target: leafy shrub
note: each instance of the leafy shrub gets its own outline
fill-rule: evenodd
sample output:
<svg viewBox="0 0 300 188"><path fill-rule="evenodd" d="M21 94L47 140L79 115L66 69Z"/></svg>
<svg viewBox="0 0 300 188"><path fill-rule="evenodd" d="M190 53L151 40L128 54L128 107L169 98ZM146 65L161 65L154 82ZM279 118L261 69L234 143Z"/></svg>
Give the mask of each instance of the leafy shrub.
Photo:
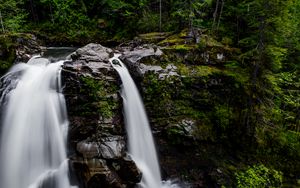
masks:
<svg viewBox="0 0 300 188"><path fill-rule="evenodd" d="M262 164L258 165L255 165L249 168L244 172L240 172L235 174L237 182L237 187L240 188L262 188L266 187L270 188L281 187L282 183L282 173L277 171L273 169L270 169L266 167Z"/></svg>

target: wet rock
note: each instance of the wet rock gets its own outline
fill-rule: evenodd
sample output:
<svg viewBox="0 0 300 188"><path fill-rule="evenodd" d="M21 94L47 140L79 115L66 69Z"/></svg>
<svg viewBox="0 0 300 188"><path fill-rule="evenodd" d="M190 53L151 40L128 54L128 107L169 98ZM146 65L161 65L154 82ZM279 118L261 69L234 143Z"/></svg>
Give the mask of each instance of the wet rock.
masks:
<svg viewBox="0 0 300 188"><path fill-rule="evenodd" d="M31 58L33 54L39 54L42 52L42 48L34 35L28 34L15 34L11 35L7 34L9 35L1 35L0 38L0 74L4 74L15 62L26 62Z"/></svg>
<svg viewBox="0 0 300 188"><path fill-rule="evenodd" d="M81 48L77 49L74 55L70 56L72 57L76 57L77 59L86 61L87 63L94 62L107 62L110 56L110 53L112 53L112 50L101 45L99 44L91 43Z"/></svg>
<svg viewBox="0 0 300 188"><path fill-rule="evenodd" d="M163 54L163 53L158 46L152 45L142 45L144 46L139 46L133 49L123 48L120 50L122 54L119 58L128 66L129 70L133 76L139 78L143 77L146 73L153 72L156 74L158 74L160 79L164 79L171 76L179 76L176 71L177 67L172 64L168 65L165 69L160 66L156 65L151 65L162 60L161 59Z"/></svg>
<svg viewBox="0 0 300 188"><path fill-rule="evenodd" d="M89 159L95 157L100 156L105 159L116 159L121 158L124 156L125 142L123 137L119 136L112 136L110 137L106 137L102 138L101 137L99 142L94 142L82 141L78 143L77 144L77 151L81 153L84 157Z"/></svg>
<svg viewBox="0 0 300 188"><path fill-rule="evenodd" d="M174 139L174 142L176 139L178 143L175 144L184 145L190 145L191 141L198 139L194 137L194 132L196 129L195 121L193 120L188 119L184 119L182 120L176 124L171 124L166 127L166 130L165 130L169 139Z"/></svg>
<svg viewBox="0 0 300 188"><path fill-rule="evenodd" d="M81 48L77 49L74 53L70 55L71 61L66 62L64 66L65 70L70 70L68 71L76 72L85 76L94 76L98 77L105 76L109 79L114 79L107 77L115 73L113 69L108 60L111 56L112 50L109 48L103 47L102 45L98 44L91 43Z"/></svg>
<svg viewBox="0 0 300 188"><path fill-rule="evenodd" d="M169 32L152 32L154 33L149 33L137 35L139 36L134 39L141 42L139 43L156 43L165 39L167 39L165 38L171 35L171 33Z"/></svg>
<svg viewBox="0 0 300 188"><path fill-rule="evenodd" d="M43 47L41 47L37 40L36 36L35 36L31 34L21 34L15 38L16 44L17 44L16 53L16 61L19 61L26 62L31 58L33 54L39 54L43 51Z"/></svg>
<svg viewBox="0 0 300 188"><path fill-rule="evenodd" d="M134 185L140 181L141 174L132 160L127 156L126 151L125 137L126 137L123 121L122 108L122 100L118 92L120 89L120 84L118 75L108 61L113 51L109 48L104 47L99 44L90 44L82 48L77 49L74 53L70 55L70 60L65 62L63 68L62 73L63 83L65 87L64 92L68 108L68 112L70 124L69 129L69 156L79 183L80 187L114 187L119 188Z"/></svg>
<svg viewBox="0 0 300 188"><path fill-rule="evenodd" d="M77 148L76 148L78 152L82 154L85 159L91 159L97 157L99 155L99 151L97 143L93 142L91 143L84 141L80 141L82 142L77 143Z"/></svg>
<svg viewBox="0 0 300 188"><path fill-rule="evenodd" d="M127 155L124 159L119 162L120 165L117 171L117 172L122 179L128 182L129 182L130 185L134 185L135 183L140 182L141 178L142 178L142 174L141 172L136 166L132 159L128 156Z"/></svg>
<svg viewBox="0 0 300 188"><path fill-rule="evenodd" d="M80 187L86 187L87 185L87 180L91 178L91 175L88 167L86 163L82 163L81 161L77 161L71 160L69 161L70 177L70 182L72 185L76 185Z"/></svg>
<svg viewBox="0 0 300 188"><path fill-rule="evenodd" d="M117 159L123 157L125 153L125 142L123 137L119 136L113 136L115 137L110 137L102 138L99 146L100 152L103 158L108 159Z"/></svg>
<svg viewBox="0 0 300 188"><path fill-rule="evenodd" d="M124 185L123 182L115 171L108 166L106 161L105 160L97 159L87 159L83 161L79 161L71 163L71 167L74 174L76 174L76 177L74 178L71 177L71 181L73 179L74 184L79 185L79 187L87 187L87 188L100 186L101 187L123 187L126 185L126 181Z"/></svg>
<svg viewBox="0 0 300 188"><path fill-rule="evenodd" d="M131 72L132 74L133 72L134 76L141 77L145 71L144 69L143 71L143 67L140 66L142 62L148 61L149 62L158 61L161 55L162 55L162 51L159 48L145 45L146 46L140 46L133 49L122 48L121 51L122 55L119 58L127 65Z"/></svg>
<svg viewBox="0 0 300 188"><path fill-rule="evenodd" d="M108 174L97 174L95 175L88 181L87 186L89 188L100 188L104 187L109 188L125 188L126 186L121 184L119 178L118 180L118 176L112 173Z"/></svg>

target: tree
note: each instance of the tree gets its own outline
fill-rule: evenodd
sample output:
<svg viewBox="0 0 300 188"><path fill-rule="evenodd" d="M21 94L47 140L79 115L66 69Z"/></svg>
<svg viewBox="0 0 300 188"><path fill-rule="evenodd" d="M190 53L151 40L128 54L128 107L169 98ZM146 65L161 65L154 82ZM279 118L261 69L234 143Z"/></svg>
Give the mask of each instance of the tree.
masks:
<svg viewBox="0 0 300 188"><path fill-rule="evenodd" d="M205 18L207 13L210 9L211 4L212 6L212 1L210 0L203 0L205 1L199 0L186 0L182 1L172 1L171 10L171 19L179 21L175 24L178 24L180 28L189 27L202 27L206 24L203 24Z"/></svg>
<svg viewBox="0 0 300 188"><path fill-rule="evenodd" d="M2 32L8 31L15 32L21 31L23 29L22 27L26 20L27 15L21 6L25 3L24 2L23 0L0 0L0 8L1 16Z"/></svg>

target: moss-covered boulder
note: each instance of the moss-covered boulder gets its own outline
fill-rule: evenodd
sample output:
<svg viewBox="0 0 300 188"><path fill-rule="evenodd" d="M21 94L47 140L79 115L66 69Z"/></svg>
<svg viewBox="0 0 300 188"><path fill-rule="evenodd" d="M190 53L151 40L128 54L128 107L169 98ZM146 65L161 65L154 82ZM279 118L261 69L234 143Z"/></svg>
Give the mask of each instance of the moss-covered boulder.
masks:
<svg viewBox="0 0 300 188"><path fill-rule="evenodd" d="M141 174L126 152L126 139L123 121L122 110L122 102L118 92L120 88L119 79L117 74L109 63L108 59L112 50L104 47L98 44L89 44L73 53L70 61L65 62L62 73L65 87L64 91L67 105L70 124L69 137L69 146L70 150L69 155L74 170L78 180L80 187L93 187L97 186L116 187L132 186L139 182L141 178Z"/></svg>
<svg viewBox="0 0 300 188"><path fill-rule="evenodd" d="M34 35L28 34L19 33L17 34L4 34L0 35L0 74L4 74L12 65L13 63L18 61L27 62L31 56L31 55L40 53L42 50L40 44L37 39Z"/></svg>

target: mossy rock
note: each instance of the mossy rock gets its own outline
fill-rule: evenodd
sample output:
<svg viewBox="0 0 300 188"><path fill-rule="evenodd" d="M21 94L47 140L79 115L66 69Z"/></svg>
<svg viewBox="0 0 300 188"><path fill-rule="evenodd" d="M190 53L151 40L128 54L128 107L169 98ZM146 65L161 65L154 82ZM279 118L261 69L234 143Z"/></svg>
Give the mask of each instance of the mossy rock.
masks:
<svg viewBox="0 0 300 188"><path fill-rule="evenodd" d="M178 44L170 46L164 48L164 51L168 51L185 53L190 51L194 49L195 49L196 46L195 45L187 44Z"/></svg>
<svg viewBox="0 0 300 188"><path fill-rule="evenodd" d="M171 36L159 43L167 57L171 61L179 61L187 63L193 65L213 65L224 66L229 59L236 59L240 53L240 49L230 47L228 44L224 44L218 41L209 35L203 34L198 38L200 38L199 43L195 43L192 38L187 38L189 37L184 38L185 35L181 34L177 34Z"/></svg>
<svg viewBox="0 0 300 188"><path fill-rule="evenodd" d="M12 66L14 61L16 58L16 51L17 43L13 40L12 36L8 35L0 35L0 73L2 75Z"/></svg>
<svg viewBox="0 0 300 188"><path fill-rule="evenodd" d="M138 39L145 43L157 43L161 41L166 39L166 38L172 34L173 33L167 32L154 32L150 33L140 34L138 36Z"/></svg>
<svg viewBox="0 0 300 188"><path fill-rule="evenodd" d="M0 74L2 74L6 72L13 64L16 59L22 61L28 60L28 56L24 59L23 59L26 55L24 54L32 54L41 52L40 45L39 47L38 42L35 36L31 34L25 33L10 33L8 34L4 34L0 35ZM22 56L25 55L24 57Z"/></svg>
<svg viewBox="0 0 300 188"><path fill-rule="evenodd" d="M193 42L193 38L192 41L190 35L189 37L188 29L185 29L181 31L181 32L170 36L164 40L158 43L158 45L163 46L171 46L175 45L192 44Z"/></svg>
<svg viewBox="0 0 300 188"><path fill-rule="evenodd" d="M219 73L223 71L218 68L213 66L198 65L200 66L187 66L183 64L180 64L177 66L179 71L180 75L184 76L197 77L206 77L215 73Z"/></svg>
<svg viewBox="0 0 300 188"><path fill-rule="evenodd" d="M118 108L119 102L114 96L117 95L117 88L118 88L116 84L110 83L104 80L101 80L90 77L81 77L80 80L82 83L81 90L80 88L80 93L86 95L87 99L84 99L86 103L82 105L83 108L81 112L80 111L81 115L87 115L98 114L103 118L113 118Z"/></svg>
<svg viewBox="0 0 300 188"><path fill-rule="evenodd" d="M158 45L163 46L169 46L183 44L185 40L181 38L180 38L176 35L174 36L172 36L158 43Z"/></svg>

